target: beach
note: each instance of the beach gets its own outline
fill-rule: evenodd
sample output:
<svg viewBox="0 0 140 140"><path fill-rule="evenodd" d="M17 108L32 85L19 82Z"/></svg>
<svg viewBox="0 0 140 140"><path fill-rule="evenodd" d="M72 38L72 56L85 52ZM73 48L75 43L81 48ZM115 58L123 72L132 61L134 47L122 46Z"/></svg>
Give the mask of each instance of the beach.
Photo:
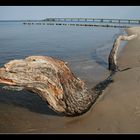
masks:
<svg viewBox="0 0 140 140"><path fill-rule="evenodd" d="M101 108L102 108L105 115L108 119L108 125L104 128L103 132L124 133L139 133L140 131L140 123L139 125L140 117L140 88L140 38L140 28L138 27L134 27L126 30L128 33L128 35L135 34L139 35L134 39L128 42L118 59L118 65L120 70L122 70L122 71L116 73L113 79L114 82L108 86L104 93L104 97L97 107L101 106ZM112 126L113 123L115 127L110 127Z"/></svg>
<svg viewBox="0 0 140 140"><path fill-rule="evenodd" d="M140 133L140 93L139 95L140 88L140 45L140 27L134 27L125 30L129 34L127 35L136 34L138 35L135 39L128 41L123 49L119 54L118 59L118 64L120 71L116 72L113 77L113 81L103 92L100 96L97 101L88 112L81 116L75 117L70 117L60 116L56 114L48 108L46 103L41 100L38 96L23 90L19 92L12 91L8 91L3 89L0 90L1 95L0 118L0 132L3 133L93 133L91 134L98 133ZM108 76L109 72L107 72L100 79L104 80ZM91 77L87 70L85 72L90 78L95 79L94 75ZM92 73L95 73L94 69Z"/></svg>
<svg viewBox="0 0 140 140"><path fill-rule="evenodd" d="M138 36L134 39L128 42L121 53L120 54L118 58L118 63L119 69L122 71L117 72L113 77L113 83L110 84L105 90L96 103L88 113L78 118L73 119L72 121L76 122L77 125L79 123L81 127L79 129L76 125L72 125L66 129L62 131L60 130L57 132L65 132L70 133L68 132L81 133L134 133L140 133L140 93L140 71L140 28L138 27L134 27L126 30L128 34L129 35L133 34L137 34ZM131 69L126 69L129 68Z"/></svg>
<svg viewBox="0 0 140 140"><path fill-rule="evenodd" d="M106 115L107 115L108 119L114 117L114 120L110 120L110 122L107 127L109 127L105 129L105 132L124 133L139 133L140 131L140 123L139 125L140 117L140 89L140 39L140 28L138 27L134 27L126 30L128 33L128 35L135 34L139 35L134 39L128 42L120 56L118 60L119 69L123 71L121 71L116 73L114 77L113 78L114 82L106 89L104 93L105 97L100 104L102 104L103 109L106 110ZM114 128L109 126L110 123L114 123ZM129 68L131 69L129 69L124 71L122 70ZM104 107L104 104L106 104L106 107ZM110 114L108 117L107 113L108 114Z"/></svg>

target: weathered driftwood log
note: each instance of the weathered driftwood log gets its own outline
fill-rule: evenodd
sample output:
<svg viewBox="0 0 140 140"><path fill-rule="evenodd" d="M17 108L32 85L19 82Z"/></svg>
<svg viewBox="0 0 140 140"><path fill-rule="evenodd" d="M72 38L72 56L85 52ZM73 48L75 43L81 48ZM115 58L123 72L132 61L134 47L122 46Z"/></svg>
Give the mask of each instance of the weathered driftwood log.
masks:
<svg viewBox="0 0 140 140"><path fill-rule="evenodd" d="M84 82L78 78L75 77L75 76L63 61L53 58L45 56L32 56L24 59L18 60L13 60L8 63L4 65L4 67L0 69L0 83L4 83L13 86L23 87L28 90L38 94L43 100L45 100L54 111L62 113L73 116L82 114L88 110L95 101L97 96L97 95L87 89Z"/></svg>
<svg viewBox="0 0 140 140"><path fill-rule="evenodd" d="M111 76L108 77L105 81L100 83L92 89L87 89L87 87L83 81L76 77L75 76L67 66L66 63L60 60L51 57L43 56L31 56L24 59L18 60L13 60L5 64L3 68L0 68L0 83L3 83L11 86L11 88L15 87L18 89L23 89L23 88L34 93L37 93L43 100L47 102L50 108L57 112L72 116L77 116L82 114L89 110L92 105L96 100L101 93L100 91L102 91L111 81ZM135 36L133 35L129 37L125 36L121 36L116 40L110 54L109 59L109 69L113 71L115 70L117 65L116 60L117 50L119 46L120 42L121 39L125 40L129 40L133 38Z"/></svg>
<svg viewBox="0 0 140 140"><path fill-rule="evenodd" d="M110 53L108 58L109 70L112 71L117 71L118 70L117 61L117 54L120 44L121 40L128 40L126 41L136 38L137 35L132 35L128 36L124 35L120 35L114 42L113 46Z"/></svg>

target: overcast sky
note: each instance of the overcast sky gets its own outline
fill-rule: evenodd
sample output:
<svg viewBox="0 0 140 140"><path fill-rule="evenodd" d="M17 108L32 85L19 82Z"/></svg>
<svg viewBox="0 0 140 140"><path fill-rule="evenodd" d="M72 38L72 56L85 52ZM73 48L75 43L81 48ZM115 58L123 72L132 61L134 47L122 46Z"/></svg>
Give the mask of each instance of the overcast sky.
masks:
<svg viewBox="0 0 140 140"><path fill-rule="evenodd" d="M140 19L140 6L0 6L0 20L13 20L39 19L43 19L49 17L67 17L76 18L80 17L87 18L127 18Z"/></svg>

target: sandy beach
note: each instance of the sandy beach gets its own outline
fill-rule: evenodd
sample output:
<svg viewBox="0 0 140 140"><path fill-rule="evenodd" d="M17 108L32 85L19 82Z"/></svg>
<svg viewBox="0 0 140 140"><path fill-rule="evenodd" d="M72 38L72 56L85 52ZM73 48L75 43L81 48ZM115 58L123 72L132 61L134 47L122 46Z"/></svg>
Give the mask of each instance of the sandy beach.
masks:
<svg viewBox="0 0 140 140"><path fill-rule="evenodd" d="M118 64L120 69L122 70L127 68L131 68L130 69L116 73L114 77L113 76L114 83L113 83L106 89L104 93L104 97L96 107L104 111L101 111L105 116L108 121L108 123L105 127L103 131L103 132L124 133L139 133L140 131L140 122L139 124L140 118L140 89L140 38L140 28L139 27L135 27L127 29L127 31L129 35L134 34L138 34L137 38L134 39L128 42L123 51L118 59Z"/></svg>
<svg viewBox="0 0 140 140"><path fill-rule="evenodd" d="M140 79L140 28L138 27L133 27L126 30L129 35L134 34L138 34L137 38L134 39L128 42L118 58L118 63L120 71L127 68L131 68L130 69L123 71L118 72L114 75L113 80L114 82L109 85L105 90L96 103L92 108L91 111L86 114L85 115L78 118L72 119L71 123L72 122L75 122L75 125L70 125L67 129L59 130L58 131L63 133L64 132L86 133L140 133ZM81 127L79 129L78 124L79 123Z"/></svg>
<svg viewBox="0 0 140 140"><path fill-rule="evenodd" d="M140 131L140 122L139 124L140 118L140 89L140 39L140 28L138 27L134 27L126 30L128 34L129 35L133 34L137 34L138 36L134 39L128 42L123 51L120 55L118 59L119 70L120 69L121 70L125 69L130 68L130 69L116 73L114 77L113 76L114 83L113 83L105 90L104 94L104 98L99 104L104 111L109 120L107 125L103 132L124 133L139 133ZM110 127L110 124L114 124L114 127ZM109 119L113 117L115 118L113 119Z"/></svg>
<svg viewBox="0 0 140 140"><path fill-rule="evenodd" d="M134 39L128 42L119 57L118 60L119 69L122 70L127 68L131 68L125 71L117 72L113 78L114 82L108 86L96 106L93 110L94 117L93 118L97 115L98 121L95 121L95 122L97 126L101 126L100 131L104 133L140 133L140 81L140 28L138 27L134 27L126 30L128 34L129 35L134 34L138 34L137 38ZM101 124L106 124L104 125Z"/></svg>

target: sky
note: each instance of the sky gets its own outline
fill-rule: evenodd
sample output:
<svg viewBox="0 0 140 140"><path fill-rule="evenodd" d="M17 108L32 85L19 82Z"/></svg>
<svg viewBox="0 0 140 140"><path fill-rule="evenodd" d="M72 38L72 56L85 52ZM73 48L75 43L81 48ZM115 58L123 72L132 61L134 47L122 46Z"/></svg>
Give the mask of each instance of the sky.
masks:
<svg viewBox="0 0 140 140"><path fill-rule="evenodd" d="M30 19L38 20L48 18L56 18L54 17L61 18L59 17L66 18L107 18L120 18L125 19L123 18L130 19L128 18L135 19L140 19L140 6L0 6L0 20L32 20Z"/></svg>

